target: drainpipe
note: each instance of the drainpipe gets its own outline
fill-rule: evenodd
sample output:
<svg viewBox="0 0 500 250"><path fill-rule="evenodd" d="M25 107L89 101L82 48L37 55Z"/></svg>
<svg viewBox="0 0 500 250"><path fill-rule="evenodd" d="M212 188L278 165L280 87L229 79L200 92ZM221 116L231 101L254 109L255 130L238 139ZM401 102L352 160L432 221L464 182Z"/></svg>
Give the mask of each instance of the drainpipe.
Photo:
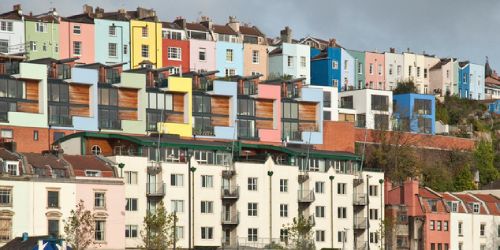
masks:
<svg viewBox="0 0 500 250"><path fill-rule="evenodd" d="M334 236L333 223L333 194L334 196L333 187L333 181L335 177L336 176L331 175L330 177L329 175L330 183L330 222L331 240L331 248L333 249Z"/></svg>
<svg viewBox="0 0 500 250"><path fill-rule="evenodd" d="M267 174L269 177L269 244L273 243L272 242L272 179L273 171L268 171Z"/></svg>

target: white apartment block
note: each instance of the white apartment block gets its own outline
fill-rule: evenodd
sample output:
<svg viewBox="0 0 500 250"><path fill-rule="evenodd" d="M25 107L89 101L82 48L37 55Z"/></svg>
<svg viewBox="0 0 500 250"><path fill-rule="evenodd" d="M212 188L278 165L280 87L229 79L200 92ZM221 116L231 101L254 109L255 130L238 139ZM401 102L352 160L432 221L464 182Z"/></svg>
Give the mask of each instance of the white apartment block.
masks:
<svg viewBox="0 0 500 250"><path fill-rule="evenodd" d="M392 101L392 91L365 89L359 90L347 91L339 93L339 112L339 121L346 121L355 122L356 127L371 129L392 130L392 112L393 108Z"/></svg>
<svg viewBox="0 0 500 250"><path fill-rule="evenodd" d="M338 88L336 87L318 86L314 85L310 85L307 87L314 88L321 88L323 91L323 120L326 121L338 121Z"/></svg>
<svg viewBox="0 0 500 250"><path fill-rule="evenodd" d="M385 55L385 68L386 86L387 90L394 90L397 86L398 83L403 81L404 80L403 76L404 58L403 54L395 53L395 50L391 48L391 52L386 52Z"/></svg>

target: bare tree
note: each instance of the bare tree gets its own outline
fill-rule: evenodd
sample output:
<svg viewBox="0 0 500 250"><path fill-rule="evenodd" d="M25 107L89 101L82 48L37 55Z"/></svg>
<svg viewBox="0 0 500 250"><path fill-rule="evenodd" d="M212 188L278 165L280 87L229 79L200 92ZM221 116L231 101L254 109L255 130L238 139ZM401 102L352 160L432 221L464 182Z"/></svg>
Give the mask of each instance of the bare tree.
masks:
<svg viewBox="0 0 500 250"><path fill-rule="evenodd" d="M65 237L64 238L69 245L75 250L83 250L88 248L94 242L94 238L95 226L94 217L91 211L85 209L84 202L83 200L80 200L76 206L76 209L70 211L70 216L63 222L65 223L64 228Z"/></svg>

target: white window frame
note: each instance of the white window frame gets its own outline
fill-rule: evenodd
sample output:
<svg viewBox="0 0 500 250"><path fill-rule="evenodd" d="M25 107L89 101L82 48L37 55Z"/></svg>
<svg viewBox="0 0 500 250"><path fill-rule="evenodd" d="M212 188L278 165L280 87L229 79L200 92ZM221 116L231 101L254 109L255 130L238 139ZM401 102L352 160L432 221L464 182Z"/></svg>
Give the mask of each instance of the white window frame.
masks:
<svg viewBox="0 0 500 250"><path fill-rule="evenodd" d="M206 201L201 201L200 213L201 212L203 214L212 214L213 212L214 202L212 201L208 201L204 200Z"/></svg>
<svg viewBox="0 0 500 250"><path fill-rule="evenodd" d="M106 192L102 191L95 191L94 194L94 209L105 209L106 207Z"/></svg>
<svg viewBox="0 0 500 250"><path fill-rule="evenodd" d="M301 62L300 60L301 67L307 67L307 60L305 56L301 56L300 58Z"/></svg>
<svg viewBox="0 0 500 250"><path fill-rule="evenodd" d="M46 23L41 22L37 22L35 27L35 31L41 33L47 33L48 29L48 24Z"/></svg>
<svg viewBox="0 0 500 250"><path fill-rule="evenodd" d="M213 239L213 227L201 227L201 239L204 240L208 240Z"/></svg>
<svg viewBox="0 0 500 250"><path fill-rule="evenodd" d="M318 218L324 218L325 216L326 211L326 207L324 206L316 206L315 209L315 216Z"/></svg>
<svg viewBox="0 0 500 250"><path fill-rule="evenodd" d="M284 193L288 192L288 179L280 179L280 192Z"/></svg>
<svg viewBox="0 0 500 250"><path fill-rule="evenodd" d="M178 174L172 173L170 176L170 182L171 186L176 187L183 187L184 182L183 179L184 175L182 174Z"/></svg>
<svg viewBox="0 0 500 250"><path fill-rule="evenodd" d="M316 182L315 183L315 193L320 194L326 193L325 192L325 182L318 181Z"/></svg>
<svg viewBox="0 0 500 250"><path fill-rule="evenodd" d="M108 27L108 35L111 37L116 37L117 33L116 35L116 30L117 26L112 25Z"/></svg>
<svg viewBox="0 0 500 250"><path fill-rule="evenodd" d="M108 43L108 56L111 57L116 58L118 56L117 51L117 43Z"/></svg>
<svg viewBox="0 0 500 250"><path fill-rule="evenodd" d="M149 31L147 26L145 27L140 27L142 28L141 30L141 34L142 38L147 38L149 35Z"/></svg>
<svg viewBox="0 0 500 250"><path fill-rule="evenodd" d="M125 178L126 184L131 185L137 185L138 183L138 172L136 171L124 171L125 173Z"/></svg>
<svg viewBox="0 0 500 250"><path fill-rule="evenodd" d="M226 62L228 62L232 63L234 60L234 53L233 49L226 49Z"/></svg>
<svg viewBox="0 0 500 250"><path fill-rule="evenodd" d="M73 34L77 35L81 35L81 26L79 25L74 25L72 31Z"/></svg>
<svg viewBox="0 0 500 250"><path fill-rule="evenodd" d="M201 48L201 46L198 50L198 60L203 62L207 61L207 53L206 48ZM202 53L204 58L205 59L201 59Z"/></svg>
<svg viewBox="0 0 500 250"><path fill-rule="evenodd" d="M178 47L168 47L168 51L167 55L169 60L175 60L179 61L182 60L182 48Z"/></svg>
<svg viewBox="0 0 500 250"><path fill-rule="evenodd" d="M204 188L213 188L213 184L214 176L212 175L201 175L201 187Z"/></svg>
<svg viewBox="0 0 500 250"><path fill-rule="evenodd" d="M171 201L171 212L183 213L184 211L184 200L178 200L174 199L172 200Z"/></svg>
<svg viewBox="0 0 500 250"><path fill-rule="evenodd" d="M144 58L149 58L150 55L149 50L149 45L145 44L142 44L141 47L141 57Z"/></svg>
<svg viewBox="0 0 500 250"><path fill-rule="evenodd" d="M248 187L248 191L258 191L258 178L256 177L248 177L248 182L247 180Z"/></svg>
<svg viewBox="0 0 500 250"><path fill-rule="evenodd" d="M332 60L332 69L336 69L334 70L338 69L338 62L336 60Z"/></svg>
<svg viewBox="0 0 500 250"><path fill-rule="evenodd" d="M347 183L337 183L337 194L342 195L346 195Z"/></svg>
<svg viewBox="0 0 500 250"><path fill-rule="evenodd" d="M288 217L288 204L280 204L280 217L284 218Z"/></svg>
<svg viewBox="0 0 500 250"><path fill-rule="evenodd" d="M247 215L250 217L257 217L258 215L258 203L256 202L248 202L247 205Z"/></svg>
<svg viewBox="0 0 500 250"><path fill-rule="evenodd" d="M136 225L126 225L125 228L125 237L128 238L137 238L138 236L138 226ZM133 233L134 232L136 233ZM133 236L134 235L136 236Z"/></svg>
<svg viewBox="0 0 500 250"><path fill-rule="evenodd" d="M82 54L82 42L80 41L73 41L73 55L81 56L80 55Z"/></svg>
<svg viewBox="0 0 500 250"><path fill-rule="evenodd" d="M106 239L106 232L105 234L106 228L106 221L104 220L95 220L95 233L94 240L97 242L104 242ZM102 224L102 226L100 227L98 227L98 224ZM98 238L98 235L100 235L102 236ZM97 229L100 228L99 230Z"/></svg>
<svg viewBox="0 0 500 250"><path fill-rule="evenodd" d="M260 55L259 50L252 50L252 63L255 64L259 64L260 62Z"/></svg>

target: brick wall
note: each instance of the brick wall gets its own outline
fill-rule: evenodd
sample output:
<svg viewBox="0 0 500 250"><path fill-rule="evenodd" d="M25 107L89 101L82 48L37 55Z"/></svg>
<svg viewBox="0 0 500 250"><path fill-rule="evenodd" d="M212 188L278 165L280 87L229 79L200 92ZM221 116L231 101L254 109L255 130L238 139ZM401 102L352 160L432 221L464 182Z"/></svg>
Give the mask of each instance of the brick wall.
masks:
<svg viewBox="0 0 500 250"><path fill-rule="evenodd" d="M80 131L74 130L68 130L50 129L50 138L49 135L49 128L26 127L6 126L0 126L0 130L8 129L13 131L13 140L16 145L16 151L25 153L30 152L40 153L41 151L49 149L49 144L54 142L54 133L58 132L62 132L67 135ZM38 133L38 140L35 140L35 131L39 132ZM10 141L9 138L5 140Z"/></svg>
<svg viewBox="0 0 500 250"><path fill-rule="evenodd" d="M352 122L323 121L323 144L315 147L320 150L340 151L354 153L355 149L355 131L354 126Z"/></svg>

